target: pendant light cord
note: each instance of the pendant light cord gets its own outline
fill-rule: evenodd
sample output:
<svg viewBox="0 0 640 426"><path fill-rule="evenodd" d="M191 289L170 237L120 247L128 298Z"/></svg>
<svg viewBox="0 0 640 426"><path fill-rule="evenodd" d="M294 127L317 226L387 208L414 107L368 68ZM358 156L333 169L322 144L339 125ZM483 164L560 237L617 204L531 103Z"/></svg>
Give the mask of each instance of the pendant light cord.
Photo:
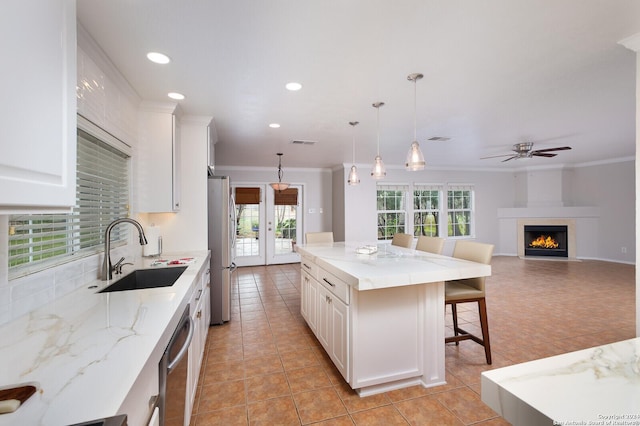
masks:
<svg viewBox="0 0 640 426"><path fill-rule="evenodd" d="M379 128L379 109L380 105L378 105L377 107L376 105L377 113L377 154L379 157L379 143L380 139Z"/></svg>
<svg viewBox="0 0 640 426"><path fill-rule="evenodd" d="M417 141L417 90L417 79L414 79L414 141Z"/></svg>

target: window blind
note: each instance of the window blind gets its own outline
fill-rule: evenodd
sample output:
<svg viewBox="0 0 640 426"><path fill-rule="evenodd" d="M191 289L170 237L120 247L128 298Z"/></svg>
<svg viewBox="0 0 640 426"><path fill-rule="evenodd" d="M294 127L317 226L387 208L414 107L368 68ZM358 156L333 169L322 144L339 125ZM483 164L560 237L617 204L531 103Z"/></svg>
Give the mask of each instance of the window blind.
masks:
<svg viewBox="0 0 640 426"><path fill-rule="evenodd" d="M129 185L128 156L83 130L77 129L77 157L76 204L70 214L34 214L12 215L9 219L9 253L8 260L10 276L12 278L41 270L62 263L78 256L91 254L101 250L104 243L104 232L109 223L117 218L128 216ZM112 242L116 245L127 240L127 227L115 227L112 233Z"/></svg>
<svg viewBox="0 0 640 426"><path fill-rule="evenodd" d="M280 191L274 190L274 205L298 205L298 188L288 188L284 190Z"/></svg>
<svg viewBox="0 0 640 426"><path fill-rule="evenodd" d="M256 187L235 187L235 200L236 204L260 204L260 188Z"/></svg>

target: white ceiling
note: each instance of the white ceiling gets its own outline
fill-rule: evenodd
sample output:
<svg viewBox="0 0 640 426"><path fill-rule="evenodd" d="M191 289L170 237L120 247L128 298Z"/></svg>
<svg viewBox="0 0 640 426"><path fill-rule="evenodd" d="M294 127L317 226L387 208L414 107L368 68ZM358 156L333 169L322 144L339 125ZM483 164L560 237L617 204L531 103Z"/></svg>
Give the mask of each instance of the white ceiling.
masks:
<svg viewBox="0 0 640 426"><path fill-rule="evenodd" d="M429 167L472 167L505 168L569 164L618 159L635 155L635 54L617 42L640 31L640 0L488 0L484 1L390 0L77 0L78 19L143 99L162 101L171 90L186 94L181 104L185 114L214 116L217 129L216 164L233 166L277 166L276 152L284 152L283 167L328 167L352 161L352 135L356 135L356 163L369 167L376 153L376 109L370 105L378 100L386 103L380 110L380 153L388 167L403 165L414 133L414 86L406 77L416 71L425 75L417 84L417 135ZM556 157L502 163L503 158L479 160L484 156L508 154L514 142L535 141L534 150L567 145L574 149L560 152ZM173 59L169 65L155 65L145 58L147 51L163 51ZM290 80L304 84L300 92L288 92L284 86ZM293 139L317 141L314 145L292 145ZM450 137L449 142L426 142L432 136ZM273 121L282 124L278 130L267 127ZM348 121L360 121L354 133Z"/></svg>

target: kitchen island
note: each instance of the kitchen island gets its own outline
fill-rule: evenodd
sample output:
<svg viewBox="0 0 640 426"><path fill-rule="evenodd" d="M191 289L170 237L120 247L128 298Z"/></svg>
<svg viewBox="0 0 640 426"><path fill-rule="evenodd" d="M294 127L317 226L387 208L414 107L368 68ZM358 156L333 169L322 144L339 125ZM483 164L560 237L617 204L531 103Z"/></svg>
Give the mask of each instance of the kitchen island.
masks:
<svg viewBox="0 0 640 426"><path fill-rule="evenodd" d="M383 244L372 247L377 252L370 254L361 254L363 244L338 242L325 244L310 244L296 247L301 256L301 310L304 318L346 381L362 396L378 393L419 384L428 387L445 384L444 335L444 281L491 275L491 266L430 253Z"/></svg>

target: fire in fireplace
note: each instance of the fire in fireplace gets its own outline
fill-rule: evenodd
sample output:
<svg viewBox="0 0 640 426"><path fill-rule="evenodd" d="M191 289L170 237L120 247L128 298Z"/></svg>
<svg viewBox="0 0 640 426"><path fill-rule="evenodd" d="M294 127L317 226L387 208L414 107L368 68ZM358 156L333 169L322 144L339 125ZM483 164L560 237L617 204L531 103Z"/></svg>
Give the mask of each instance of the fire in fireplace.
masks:
<svg viewBox="0 0 640 426"><path fill-rule="evenodd" d="M567 240L567 225L524 225L524 250L525 256L545 256L568 257Z"/></svg>

